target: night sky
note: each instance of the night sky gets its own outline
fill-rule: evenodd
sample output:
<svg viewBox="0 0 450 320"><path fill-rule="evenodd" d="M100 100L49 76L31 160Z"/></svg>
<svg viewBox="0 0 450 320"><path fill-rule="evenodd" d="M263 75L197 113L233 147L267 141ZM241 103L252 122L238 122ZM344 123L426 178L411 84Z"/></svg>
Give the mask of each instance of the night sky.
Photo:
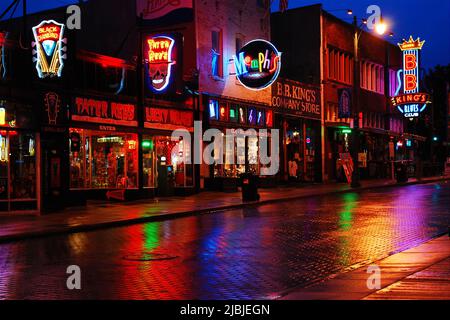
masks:
<svg viewBox="0 0 450 320"><path fill-rule="evenodd" d="M347 15L345 9L352 9L354 13L359 17L367 17L366 10L369 5L375 4L381 7L383 18L390 23L390 28L395 35L394 38L390 38L391 41L398 42L403 38L409 38L410 35L426 40L422 56L423 67L429 68L439 64L443 65L450 64L450 0L340 0L289 0L289 8L313 4L320 2L324 4L324 9L345 20L351 23L351 17ZM73 0L28 0L29 11L33 12L50 8L78 2ZM12 0L0 0L0 10L3 11ZM278 0L274 0L272 10L277 12L279 4ZM21 4L16 11L21 12Z"/></svg>

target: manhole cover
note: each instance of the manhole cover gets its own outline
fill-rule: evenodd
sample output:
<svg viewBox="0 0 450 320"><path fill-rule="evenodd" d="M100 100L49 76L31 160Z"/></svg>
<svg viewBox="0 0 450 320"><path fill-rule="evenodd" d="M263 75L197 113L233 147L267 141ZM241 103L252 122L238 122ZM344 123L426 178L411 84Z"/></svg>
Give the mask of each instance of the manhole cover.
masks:
<svg viewBox="0 0 450 320"><path fill-rule="evenodd" d="M140 253L127 255L123 258L124 260L135 261L157 261L172 260L178 258L178 256L168 255L169 254L153 253L147 253L143 252L145 253Z"/></svg>

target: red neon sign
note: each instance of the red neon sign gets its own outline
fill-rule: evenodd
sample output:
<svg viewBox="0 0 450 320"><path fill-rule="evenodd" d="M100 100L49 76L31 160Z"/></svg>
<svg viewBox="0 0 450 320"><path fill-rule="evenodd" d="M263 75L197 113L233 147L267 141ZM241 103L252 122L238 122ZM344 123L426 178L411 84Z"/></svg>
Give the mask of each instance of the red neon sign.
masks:
<svg viewBox="0 0 450 320"><path fill-rule="evenodd" d="M410 70L414 70L417 66L417 60L415 55L411 54L405 54L405 70L409 71Z"/></svg>
<svg viewBox="0 0 450 320"><path fill-rule="evenodd" d="M171 77L172 65L176 63L172 57L172 51L176 40L166 36L155 36L147 39L148 71L148 75L150 79L150 85L153 90L160 92L165 90L170 83Z"/></svg>

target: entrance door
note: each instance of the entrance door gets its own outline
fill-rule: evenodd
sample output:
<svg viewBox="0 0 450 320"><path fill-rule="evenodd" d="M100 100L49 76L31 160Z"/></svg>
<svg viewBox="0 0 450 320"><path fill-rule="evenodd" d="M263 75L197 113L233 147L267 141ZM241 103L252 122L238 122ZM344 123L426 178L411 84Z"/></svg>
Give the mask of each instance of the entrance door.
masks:
<svg viewBox="0 0 450 320"><path fill-rule="evenodd" d="M67 133L43 133L41 138L42 154L42 188L43 198L42 209L45 211L52 211L64 208L66 201L66 192L68 189L68 169L69 161L67 156L68 154L68 137Z"/></svg>

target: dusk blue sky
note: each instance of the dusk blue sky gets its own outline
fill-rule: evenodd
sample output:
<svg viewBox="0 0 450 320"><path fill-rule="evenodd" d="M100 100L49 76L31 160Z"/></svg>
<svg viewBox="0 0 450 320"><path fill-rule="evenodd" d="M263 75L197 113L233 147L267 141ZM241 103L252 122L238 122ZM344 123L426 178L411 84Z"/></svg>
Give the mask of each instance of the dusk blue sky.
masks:
<svg viewBox="0 0 450 320"><path fill-rule="evenodd" d="M409 34L415 37L420 37L426 41L423 51L422 58L423 67L428 68L439 64L443 65L450 64L450 0L321 0L289 0L289 8L293 8L301 6L319 3L323 3L324 9L341 18L350 22L351 17L348 16L345 11L333 11L335 10L351 8L358 17L367 17L366 10L369 5L375 4L381 7L383 18L390 22L390 28L396 36L390 41L397 42L404 38L409 38ZM33 12L77 2L73 0L28 0L29 11ZM12 0L0 0L0 12L4 10ZM273 0L272 11L277 11L279 6L279 0ZM17 10L20 13L22 9L20 4Z"/></svg>

